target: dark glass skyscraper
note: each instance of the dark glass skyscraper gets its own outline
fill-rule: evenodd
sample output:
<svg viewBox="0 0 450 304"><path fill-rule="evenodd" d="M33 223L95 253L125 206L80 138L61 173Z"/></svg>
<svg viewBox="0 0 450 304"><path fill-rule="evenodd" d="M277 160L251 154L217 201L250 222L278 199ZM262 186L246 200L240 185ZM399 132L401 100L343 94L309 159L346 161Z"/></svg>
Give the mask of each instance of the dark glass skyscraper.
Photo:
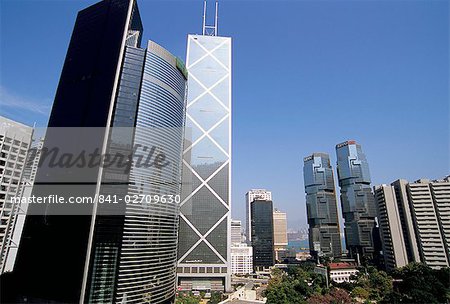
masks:
<svg viewBox="0 0 450 304"><path fill-rule="evenodd" d="M150 303L171 303L175 295L177 236L179 208L176 200L163 201L158 204L125 204L126 197L177 196L181 190L181 165L184 129L187 73L183 63L159 45L150 40L147 49L141 49L142 26L136 0L104 0L79 12L70 43L53 106L43 149L53 147L72 153L99 150L108 154L125 156L126 170L118 166L99 166L65 169L55 168L45 163L38 170L33 195L41 197L52 195L95 198L94 203L79 207L61 205L31 206L25 222L21 246L17 257L15 271L7 280L8 294L5 299L17 301L27 298L29 302ZM164 166L139 166L142 156L164 155ZM120 203L109 204L100 202L100 195L121 198Z"/></svg>
<svg viewBox="0 0 450 304"><path fill-rule="evenodd" d="M254 200L251 204L251 225L252 235L251 244L253 248L253 265L256 270L273 266L275 261L274 252L273 213L273 205L272 201L260 200Z"/></svg>
<svg viewBox="0 0 450 304"><path fill-rule="evenodd" d="M340 194L343 215L345 222L344 230L347 249L352 256L356 256L357 252L369 258L374 255L378 232L376 228L376 209L374 197L370 185L371 182L368 163L365 155L362 151L361 146L352 140L336 145L337 161L337 169L341 196Z"/></svg>
<svg viewBox="0 0 450 304"><path fill-rule="evenodd" d="M304 165L303 169L309 230L309 242L311 254L314 256L336 257L341 255L341 240L337 206L334 179L333 171L330 162L329 155L324 153L313 153L312 155L304 158Z"/></svg>

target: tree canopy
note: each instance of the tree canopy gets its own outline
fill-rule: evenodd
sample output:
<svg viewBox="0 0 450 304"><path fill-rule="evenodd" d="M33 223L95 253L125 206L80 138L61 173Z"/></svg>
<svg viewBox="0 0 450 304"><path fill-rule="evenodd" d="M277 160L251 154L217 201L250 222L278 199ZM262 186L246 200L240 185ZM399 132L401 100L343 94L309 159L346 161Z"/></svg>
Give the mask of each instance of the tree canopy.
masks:
<svg viewBox="0 0 450 304"><path fill-rule="evenodd" d="M280 304L302 303L313 304L344 304L357 302L362 303L444 303L450 302L450 268L445 268L438 270L433 269L423 264L417 263L412 263L389 274L372 266L362 267L352 282L337 283L333 282L330 288L326 288L325 278L315 273L310 265L294 266L290 267L285 271L275 270L265 292L267 303Z"/></svg>

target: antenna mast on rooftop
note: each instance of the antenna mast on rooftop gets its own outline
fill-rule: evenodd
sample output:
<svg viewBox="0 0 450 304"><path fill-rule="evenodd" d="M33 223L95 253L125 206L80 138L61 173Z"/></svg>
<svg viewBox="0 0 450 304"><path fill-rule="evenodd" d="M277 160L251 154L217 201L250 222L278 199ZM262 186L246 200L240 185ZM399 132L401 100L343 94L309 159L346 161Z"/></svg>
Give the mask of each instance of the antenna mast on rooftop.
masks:
<svg viewBox="0 0 450 304"><path fill-rule="evenodd" d="M215 3L215 14L214 25L207 25L206 21L207 11L207 2L206 0L204 1L203 18L202 35L215 36L217 36L218 32L218 1L216 0Z"/></svg>

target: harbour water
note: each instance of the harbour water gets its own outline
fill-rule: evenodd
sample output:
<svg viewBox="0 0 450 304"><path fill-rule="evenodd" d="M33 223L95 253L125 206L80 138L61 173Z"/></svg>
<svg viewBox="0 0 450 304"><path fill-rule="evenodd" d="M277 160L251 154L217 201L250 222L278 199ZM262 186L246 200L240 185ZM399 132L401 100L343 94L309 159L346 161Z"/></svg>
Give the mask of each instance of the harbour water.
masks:
<svg viewBox="0 0 450 304"><path fill-rule="evenodd" d="M288 248L293 249L294 249L297 251L309 251L309 243L308 239L303 239L305 240L292 240L288 242ZM341 239L342 243L342 248L345 249L346 247L345 238L342 237Z"/></svg>
<svg viewBox="0 0 450 304"><path fill-rule="evenodd" d="M298 252L303 251L309 251L309 243L308 239L304 239L306 240L297 240L289 241L288 244L288 248L293 249Z"/></svg>

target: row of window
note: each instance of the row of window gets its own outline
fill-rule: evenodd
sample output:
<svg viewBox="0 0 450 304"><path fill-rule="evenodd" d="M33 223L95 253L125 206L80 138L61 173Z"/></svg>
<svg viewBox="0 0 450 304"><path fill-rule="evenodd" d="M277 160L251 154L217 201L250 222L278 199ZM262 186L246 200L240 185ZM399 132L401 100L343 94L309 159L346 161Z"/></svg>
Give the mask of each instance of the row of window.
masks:
<svg viewBox="0 0 450 304"><path fill-rule="evenodd" d="M12 144L16 146L20 146L27 149L28 145L26 142L22 142L18 140L13 139L8 137L6 137L5 139L4 137L4 142L7 143L14 143ZM3 138L3 137L4 136L0 137Z"/></svg>
<svg viewBox="0 0 450 304"><path fill-rule="evenodd" d="M177 267L177 273L227 273L227 267Z"/></svg>
<svg viewBox="0 0 450 304"><path fill-rule="evenodd" d="M346 271L338 272L333 272L332 275L347 275L356 274L356 271L354 270L350 271Z"/></svg>

